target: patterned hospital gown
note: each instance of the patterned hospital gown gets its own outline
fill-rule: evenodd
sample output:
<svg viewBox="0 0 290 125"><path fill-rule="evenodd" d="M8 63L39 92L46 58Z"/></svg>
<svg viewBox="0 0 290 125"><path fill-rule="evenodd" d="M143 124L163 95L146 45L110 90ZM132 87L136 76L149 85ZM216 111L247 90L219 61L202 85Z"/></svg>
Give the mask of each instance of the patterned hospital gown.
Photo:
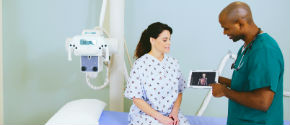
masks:
<svg viewBox="0 0 290 125"><path fill-rule="evenodd" d="M130 77L127 83L127 86L125 92L125 97L131 99L136 98L140 98L147 102L152 108L164 115L168 117L171 112L175 101L176 101L178 94L183 92L186 87L186 84L183 78L180 70L179 65L176 59L169 57L165 55L163 60L161 61L152 56L148 54L143 55L143 56L136 60L130 73ZM133 103L130 109L129 116L128 120L130 121L130 125L162 125L159 121L148 115L142 111ZM180 125L189 125L188 120L179 112L178 116L180 121Z"/></svg>

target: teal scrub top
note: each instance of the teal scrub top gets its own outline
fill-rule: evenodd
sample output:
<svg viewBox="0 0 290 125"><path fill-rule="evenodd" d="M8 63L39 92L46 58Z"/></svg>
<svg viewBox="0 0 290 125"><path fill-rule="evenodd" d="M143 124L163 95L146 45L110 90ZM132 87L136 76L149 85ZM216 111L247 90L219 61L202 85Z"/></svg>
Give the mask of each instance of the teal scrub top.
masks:
<svg viewBox="0 0 290 125"><path fill-rule="evenodd" d="M283 56L281 51L276 41L270 36L266 33L261 33L263 34L259 34L253 42L252 46L250 48L250 44L243 50L246 50L242 52L242 46L238 53L237 59L234 66L236 69L240 66L239 70L235 70L234 70L231 83L231 89L236 91L243 92L247 92L255 90L260 88L269 87L275 94L271 105L266 112L247 107L229 99L228 108L228 116L227 125L259 125L257 124L265 125L283 125L283 85L284 63ZM244 57L242 59L243 53Z"/></svg>

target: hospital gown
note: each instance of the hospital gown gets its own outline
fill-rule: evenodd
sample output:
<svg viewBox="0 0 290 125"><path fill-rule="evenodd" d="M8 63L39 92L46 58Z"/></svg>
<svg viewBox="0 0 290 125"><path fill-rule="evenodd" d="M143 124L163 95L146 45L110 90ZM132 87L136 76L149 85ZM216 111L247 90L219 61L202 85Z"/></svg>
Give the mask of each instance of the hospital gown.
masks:
<svg viewBox="0 0 290 125"><path fill-rule="evenodd" d="M177 60L165 55L162 61L160 61L154 57L148 54L143 55L143 56L136 60L130 73L130 78L128 79L127 86L125 92L125 97L130 99L137 98L143 99L145 101L155 110L168 117L172 110L174 103L178 96L178 94L183 92L186 87L186 84L182 76ZM158 125L162 124L159 121L143 112L133 103L130 109L128 120L130 121L130 125ZM179 111L178 117L180 121L180 125L189 125L188 121Z"/></svg>

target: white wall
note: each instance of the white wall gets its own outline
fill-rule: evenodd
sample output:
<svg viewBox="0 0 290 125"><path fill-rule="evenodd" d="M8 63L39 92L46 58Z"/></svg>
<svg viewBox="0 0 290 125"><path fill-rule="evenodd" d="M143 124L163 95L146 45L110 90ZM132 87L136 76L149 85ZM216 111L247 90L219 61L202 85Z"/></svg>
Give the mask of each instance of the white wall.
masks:
<svg viewBox="0 0 290 125"><path fill-rule="evenodd" d="M234 0L184 0L180 1L168 0L153 0L139 1L126 1L125 18L125 36L132 56L136 46L143 30L150 24L157 21L160 21L169 25L173 28L172 45L170 55L178 59L181 66L181 69L185 78L188 78L188 74L190 70L203 69L203 70L212 69L216 69L223 56L230 50L236 53L242 42L234 43L225 36L223 35L223 31L218 21L218 15L223 8ZM256 23L263 31L268 33L275 38L283 51L285 62L284 88L289 90L290 60L289 56L290 46L290 0L241 0L249 4L252 9L253 16ZM185 114L194 115L208 91L207 89L192 89L188 88L184 94L181 109ZM227 116L227 98L213 98L204 115L206 116L223 117ZM289 105L289 98L284 98L284 118L288 120L290 119ZM232 73L230 69L230 61L226 66L223 75L230 78ZM127 99L125 105L126 105L125 110L128 111L131 102Z"/></svg>
<svg viewBox="0 0 290 125"><path fill-rule="evenodd" d="M2 27L3 29L2 24L2 0L0 0L0 124L4 123L3 122L3 70L2 55L2 44L3 40L2 35L2 33L3 35L2 30L3 32Z"/></svg>

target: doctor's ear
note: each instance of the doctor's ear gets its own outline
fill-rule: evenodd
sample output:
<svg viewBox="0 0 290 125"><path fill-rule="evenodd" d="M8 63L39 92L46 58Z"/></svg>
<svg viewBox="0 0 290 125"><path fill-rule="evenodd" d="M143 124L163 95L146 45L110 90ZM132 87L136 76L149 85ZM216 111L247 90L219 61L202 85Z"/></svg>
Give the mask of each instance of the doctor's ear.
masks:
<svg viewBox="0 0 290 125"><path fill-rule="evenodd" d="M248 24L246 20L242 18L239 18L237 21L239 25L239 28L242 29L243 28Z"/></svg>

